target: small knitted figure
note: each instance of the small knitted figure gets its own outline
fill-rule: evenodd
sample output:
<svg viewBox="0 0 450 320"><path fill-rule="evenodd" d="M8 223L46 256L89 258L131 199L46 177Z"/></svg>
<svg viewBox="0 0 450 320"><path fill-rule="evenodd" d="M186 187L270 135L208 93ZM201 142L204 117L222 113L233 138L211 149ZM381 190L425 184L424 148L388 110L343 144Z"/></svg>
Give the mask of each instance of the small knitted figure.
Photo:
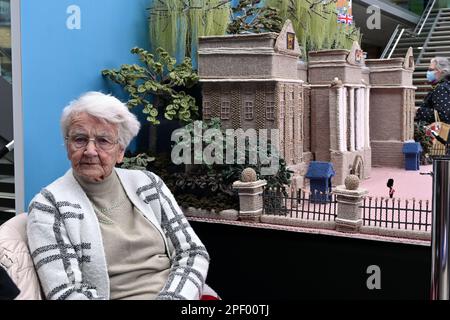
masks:
<svg viewBox="0 0 450 320"><path fill-rule="evenodd" d="M395 194L395 189L393 188L394 182L394 181L391 177L389 180L388 178L387 186L389 189L389 197L392 198L393 198L394 192Z"/></svg>

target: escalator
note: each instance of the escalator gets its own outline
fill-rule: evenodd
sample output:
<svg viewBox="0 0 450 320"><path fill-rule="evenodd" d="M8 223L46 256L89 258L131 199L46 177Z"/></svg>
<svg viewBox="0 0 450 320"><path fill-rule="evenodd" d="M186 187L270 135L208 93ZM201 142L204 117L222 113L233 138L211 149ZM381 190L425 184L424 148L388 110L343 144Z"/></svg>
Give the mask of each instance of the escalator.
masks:
<svg viewBox="0 0 450 320"><path fill-rule="evenodd" d="M0 0L0 224L7 220L15 215L15 195L14 172L14 162L13 143L10 143L14 140L13 127L13 110L12 87L12 63L11 40L10 0Z"/></svg>
<svg viewBox="0 0 450 320"><path fill-rule="evenodd" d="M383 53L380 58L393 58L404 57L409 47L412 47L416 66L413 76L413 84L417 87L415 101L416 107L419 107L427 93L432 89L426 78L426 73L431 59L436 56L450 57L450 8L445 8L439 7L439 1L435 0L430 0L419 22L413 30L402 25L398 25Z"/></svg>
<svg viewBox="0 0 450 320"><path fill-rule="evenodd" d="M14 154L11 145L11 141L13 141L13 126L12 103L12 86L8 79L0 75L0 224L11 218L15 215L15 195L14 172Z"/></svg>

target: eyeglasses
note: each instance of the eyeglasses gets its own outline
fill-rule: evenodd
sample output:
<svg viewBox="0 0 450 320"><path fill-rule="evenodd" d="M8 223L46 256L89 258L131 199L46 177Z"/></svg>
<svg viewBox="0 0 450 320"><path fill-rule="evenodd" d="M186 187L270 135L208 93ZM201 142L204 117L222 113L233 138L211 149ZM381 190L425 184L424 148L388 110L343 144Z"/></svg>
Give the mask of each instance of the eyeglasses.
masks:
<svg viewBox="0 0 450 320"><path fill-rule="evenodd" d="M109 151L113 149L116 144L118 144L118 140L114 140L113 138L109 137L102 136L98 136L94 138L89 138L88 136L84 135L72 135L74 136L70 136L66 137L66 142L67 140L70 144L70 145L77 149L86 148L90 141L93 141L96 147L104 151Z"/></svg>

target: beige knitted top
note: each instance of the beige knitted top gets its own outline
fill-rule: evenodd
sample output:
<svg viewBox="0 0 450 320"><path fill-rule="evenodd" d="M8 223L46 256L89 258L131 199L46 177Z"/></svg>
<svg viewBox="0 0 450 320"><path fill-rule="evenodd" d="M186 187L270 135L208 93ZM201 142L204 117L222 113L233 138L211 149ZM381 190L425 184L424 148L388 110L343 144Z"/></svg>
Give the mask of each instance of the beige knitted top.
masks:
<svg viewBox="0 0 450 320"><path fill-rule="evenodd" d="M74 173L75 177L82 187L92 204L100 225L110 281L110 299L132 299L137 300L154 299L166 282L170 271L170 261L167 254L162 236L159 232L130 201L115 171L100 183L89 183Z"/></svg>

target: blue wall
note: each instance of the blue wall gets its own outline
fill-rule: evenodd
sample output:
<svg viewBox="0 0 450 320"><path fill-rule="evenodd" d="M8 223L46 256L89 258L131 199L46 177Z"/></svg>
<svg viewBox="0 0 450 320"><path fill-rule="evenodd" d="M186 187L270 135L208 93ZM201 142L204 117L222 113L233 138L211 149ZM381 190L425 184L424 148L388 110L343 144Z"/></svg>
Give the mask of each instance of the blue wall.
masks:
<svg viewBox="0 0 450 320"><path fill-rule="evenodd" d="M108 68L117 68L124 63L135 63L135 57L129 52L132 47L137 46L148 48L147 9L152 1L146 0L38 0L21 0L23 118L25 197L25 209L34 195L42 188L63 174L70 166L65 150L60 132L59 121L62 109L71 101L84 92L94 90L100 90L106 93L111 92L110 84L101 77L101 70ZM66 9L71 5L78 5L81 10L81 29L68 30L65 23L70 16Z"/></svg>

